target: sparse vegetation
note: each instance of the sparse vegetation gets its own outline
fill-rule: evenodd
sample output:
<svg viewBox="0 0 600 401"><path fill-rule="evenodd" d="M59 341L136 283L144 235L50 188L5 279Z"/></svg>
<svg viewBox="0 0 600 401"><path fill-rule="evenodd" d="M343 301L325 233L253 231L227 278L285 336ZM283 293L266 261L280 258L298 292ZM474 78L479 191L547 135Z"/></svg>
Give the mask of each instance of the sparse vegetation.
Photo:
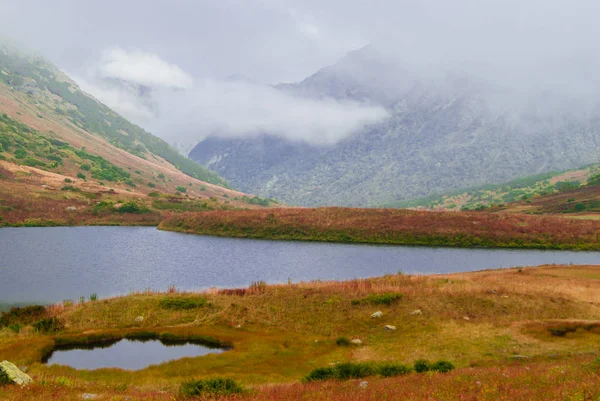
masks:
<svg viewBox="0 0 600 401"><path fill-rule="evenodd" d="M180 388L180 393L185 397L219 397L237 394L241 394L244 392L244 388L234 380L229 378L215 378L213 379L200 380L194 381L190 381L182 384Z"/></svg>

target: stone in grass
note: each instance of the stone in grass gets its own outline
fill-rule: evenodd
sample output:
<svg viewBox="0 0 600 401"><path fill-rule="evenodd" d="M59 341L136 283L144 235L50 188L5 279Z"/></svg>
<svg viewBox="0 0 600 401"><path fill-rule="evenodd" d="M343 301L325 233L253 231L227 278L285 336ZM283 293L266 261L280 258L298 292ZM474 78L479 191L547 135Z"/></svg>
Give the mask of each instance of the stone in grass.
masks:
<svg viewBox="0 0 600 401"><path fill-rule="evenodd" d="M364 343L359 339L354 339L350 341L351 344L356 345L361 345Z"/></svg>
<svg viewBox="0 0 600 401"><path fill-rule="evenodd" d="M86 400L89 400L97 398L98 396L97 394L85 393L83 395L82 393L82 398Z"/></svg>
<svg viewBox="0 0 600 401"><path fill-rule="evenodd" d="M387 331L395 331L396 329L396 327L391 325L386 325L385 327L384 325L384 330Z"/></svg>
<svg viewBox="0 0 600 401"><path fill-rule="evenodd" d="M367 388L368 386L368 382L366 381L361 381L359 385L360 388Z"/></svg>
<svg viewBox="0 0 600 401"><path fill-rule="evenodd" d="M20 370L17 366L12 363L7 361L0 362L0 385L13 384L19 384L17 385L25 386L32 383L32 380L30 376Z"/></svg>
<svg viewBox="0 0 600 401"><path fill-rule="evenodd" d="M410 314L414 316L421 315L422 315L422 311L421 309L417 309L413 311Z"/></svg>
<svg viewBox="0 0 600 401"><path fill-rule="evenodd" d="M379 311L376 312L371 315L371 318L381 318L383 316L383 312Z"/></svg>
<svg viewBox="0 0 600 401"><path fill-rule="evenodd" d="M144 317L142 316L138 316L137 318L136 316L135 322L139 323L144 321Z"/></svg>

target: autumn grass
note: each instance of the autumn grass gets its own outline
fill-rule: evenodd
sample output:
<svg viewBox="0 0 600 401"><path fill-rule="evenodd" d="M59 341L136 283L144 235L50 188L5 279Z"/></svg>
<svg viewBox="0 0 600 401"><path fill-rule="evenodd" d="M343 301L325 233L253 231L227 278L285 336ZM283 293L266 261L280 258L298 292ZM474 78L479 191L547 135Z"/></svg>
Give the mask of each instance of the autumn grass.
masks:
<svg viewBox="0 0 600 401"><path fill-rule="evenodd" d="M368 279L253 286L242 291L208 290L202 293L145 293L72 305L55 305L47 309L49 316L57 318L64 326L63 331L42 335L27 324L19 333L0 329L0 357L26 367L37 384L28 389L0 388L0 399L80 399L82 393L98 393L105 399L160 399L181 397L179 390L182 383L219 377L233 379L249 391L241 399L271 400L280 399L350 400L383 399L503 399L503 392L517 400L559 394L561 400L585 394L600 394L588 370L600 348L598 278L600 266L546 266L538 268L509 269L447 275L413 276L400 274ZM168 362L138 371L125 371L117 369L77 370L64 366L46 366L39 361L57 345L110 341L143 336L155 338L211 338L234 348L224 353ZM369 377L367 389L360 389L355 381L300 384L301 379L316 369L347 363L363 363L381 366L411 366L418 359L449 361L458 368L455 372L414 374L392 379ZM340 347L335 341L341 337L362 340L362 346ZM193 303L195 308L163 308L166 299L173 305ZM401 294L388 303L362 302L369 299L390 299L390 294ZM553 335L555 328L566 328L564 337ZM383 331L383 325L397 326L397 331ZM523 390L524 383L537 383L528 392ZM377 309L383 313L382 318L370 318ZM558 388L551 384L559 378ZM422 314L412 314L418 308Z"/></svg>
<svg viewBox="0 0 600 401"><path fill-rule="evenodd" d="M568 219L556 216L530 216L521 214L473 212L440 212L384 209L320 208L314 209L290 208L281 209L242 211L218 211L201 214L187 213L170 216L160 223L159 229L198 234L248 238L356 243L439 246L555 249L600 250L600 221Z"/></svg>

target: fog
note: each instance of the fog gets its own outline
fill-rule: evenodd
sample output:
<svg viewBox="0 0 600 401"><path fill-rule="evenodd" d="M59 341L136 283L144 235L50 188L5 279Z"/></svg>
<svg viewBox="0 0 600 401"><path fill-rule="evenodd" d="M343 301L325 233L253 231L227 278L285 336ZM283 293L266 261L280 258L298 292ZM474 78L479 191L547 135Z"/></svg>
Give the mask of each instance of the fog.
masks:
<svg viewBox="0 0 600 401"><path fill-rule="evenodd" d="M600 87L600 29L595 21L600 12L600 3L594 1L538 0L521 1L513 0L396 0L329 0L262 0L234 1L146 0L87 2L76 0L0 0L5 17L0 33L36 49L74 77L84 89L150 131L188 148L207 134L248 135L265 132L315 143L333 143L369 124L384 120L389 113L381 105L347 100L303 98L273 89L272 84L298 81L343 58L349 52L368 45L371 56L394 66L381 75L378 71L364 71L364 65L345 65L346 72L355 76L376 75L381 86L408 88L417 81L433 88L445 88L449 76L465 77L483 91L485 97L498 112L533 113L544 116L595 111Z"/></svg>

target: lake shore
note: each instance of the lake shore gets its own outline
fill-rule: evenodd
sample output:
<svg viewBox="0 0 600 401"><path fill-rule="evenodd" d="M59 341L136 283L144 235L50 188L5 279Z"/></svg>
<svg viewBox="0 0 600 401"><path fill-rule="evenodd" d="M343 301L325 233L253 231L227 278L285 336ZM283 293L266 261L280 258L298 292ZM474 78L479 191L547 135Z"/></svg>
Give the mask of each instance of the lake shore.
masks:
<svg viewBox="0 0 600 401"><path fill-rule="evenodd" d="M591 373L600 340L600 299L596 288L600 275L600 266L562 266L561 265L426 276L398 274L361 280L308 282L293 284L269 285L258 282L247 288L212 290L199 293L144 293L121 297L55 305L35 318L21 322L18 331L7 327L0 331L0 358L27 367L36 384L25 388L0 386L0 397L8 399L75 400L85 393L93 393L107 399L163 399L167 396L179 399L179 386L186 380L220 376L234 379L251 391L239 399L258 400L291 399L318 392L318 400L334 399L367 400L391 396L412 400L440 397L440 385L444 388L445 400L468 396L499 400L509 390L512 400L551 399L560 391L561 399L577 396L584 388L595 396L600 395L600 384ZM189 336L207 336L232 344L234 349L221 354L174 361L137 371L108 370L80 371L62 366L46 366L39 361L56 343L93 341L104 336L118 337L145 332ZM457 369L450 373L434 373L424 376L414 373L394 378L368 377L369 386L353 394L359 382L338 380L301 385L300 380L314 369L342 362L391 362L411 365L417 359L450 361ZM34 319L56 319L57 331L44 333L34 330ZM559 371L563 371L560 388L554 381ZM342 338L361 342L348 345ZM379 310L382 317L370 317ZM385 326L393 326L397 330L384 330ZM525 381L536 385L523 387Z"/></svg>

